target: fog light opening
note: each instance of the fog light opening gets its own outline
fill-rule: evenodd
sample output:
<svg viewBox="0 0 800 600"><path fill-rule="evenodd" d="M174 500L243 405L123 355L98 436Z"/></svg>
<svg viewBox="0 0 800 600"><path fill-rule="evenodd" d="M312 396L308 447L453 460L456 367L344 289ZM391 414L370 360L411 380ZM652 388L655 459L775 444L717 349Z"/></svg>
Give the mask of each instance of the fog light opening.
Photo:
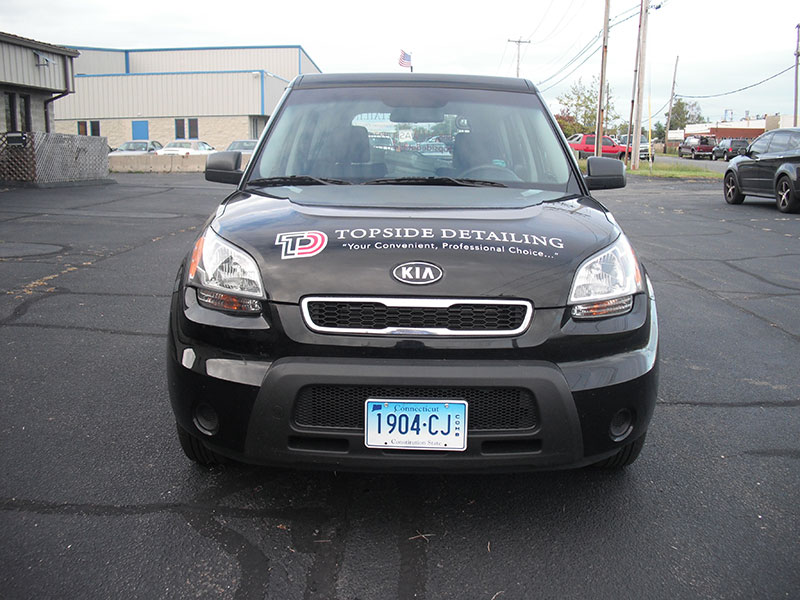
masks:
<svg viewBox="0 0 800 600"><path fill-rule="evenodd" d="M617 411L612 417L609 428L609 435L613 441L618 442L625 440L630 435L633 430L633 423L634 417L632 411L626 407Z"/></svg>
<svg viewBox="0 0 800 600"><path fill-rule="evenodd" d="M218 432L219 428L219 419L215 410L208 404L199 404L195 409L193 421L198 430L205 435L212 436Z"/></svg>

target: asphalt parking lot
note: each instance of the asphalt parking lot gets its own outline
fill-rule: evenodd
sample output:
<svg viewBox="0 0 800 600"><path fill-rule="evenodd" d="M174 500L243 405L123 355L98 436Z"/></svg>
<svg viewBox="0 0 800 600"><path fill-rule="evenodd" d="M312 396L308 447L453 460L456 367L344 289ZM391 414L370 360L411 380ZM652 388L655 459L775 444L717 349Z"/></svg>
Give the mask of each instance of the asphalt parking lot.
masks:
<svg viewBox="0 0 800 600"><path fill-rule="evenodd" d="M800 376L800 215L781 215L769 199L749 199L739 207L724 204L721 182L661 181L630 177L627 189L595 194L613 210L644 260L655 285L660 321L662 370L658 405L642 456L631 468L618 473L583 470L554 473L478 476L395 476L299 472L242 467L206 470L187 462L178 446L166 388L164 359L169 298L177 265L205 220L229 187L206 183L200 175L119 175L115 185L45 189L0 189L0 491L0 598L180 598L381 599L670 598L797 598L800 587Z"/></svg>

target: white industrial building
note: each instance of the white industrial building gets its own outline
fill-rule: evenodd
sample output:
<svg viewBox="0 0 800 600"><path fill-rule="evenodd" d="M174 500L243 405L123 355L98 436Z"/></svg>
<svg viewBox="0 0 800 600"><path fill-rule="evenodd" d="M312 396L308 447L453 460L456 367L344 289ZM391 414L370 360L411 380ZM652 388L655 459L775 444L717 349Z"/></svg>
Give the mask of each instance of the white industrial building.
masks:
<svg viewBox="0 0 800 600"><path fill-rule="evenodd" d="M289 81L299 74L321 72L301 46L260 46L250 47L175 48L171 49L112 49L73 47L81 53L75 60L75 92L55 104L55 132L106 137L113 148L132 139L155 139L164 144L176 139L197 139L223 150L232 140L257 138Z"/></svg>

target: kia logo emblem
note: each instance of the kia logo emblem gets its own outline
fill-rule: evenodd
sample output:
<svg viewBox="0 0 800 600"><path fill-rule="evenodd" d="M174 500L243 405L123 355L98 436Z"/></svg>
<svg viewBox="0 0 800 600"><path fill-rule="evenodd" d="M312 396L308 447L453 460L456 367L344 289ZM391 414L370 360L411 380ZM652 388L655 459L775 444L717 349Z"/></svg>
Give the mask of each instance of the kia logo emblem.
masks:
<svg viewBox="0 0 800 600"><path fill-rule="evenodd" d="M434 264L426 262L408 262L396 266L392 271L392 276L400 282L412 285L422 285L434 283L442 278L444 273L442 269Z"/></svg>

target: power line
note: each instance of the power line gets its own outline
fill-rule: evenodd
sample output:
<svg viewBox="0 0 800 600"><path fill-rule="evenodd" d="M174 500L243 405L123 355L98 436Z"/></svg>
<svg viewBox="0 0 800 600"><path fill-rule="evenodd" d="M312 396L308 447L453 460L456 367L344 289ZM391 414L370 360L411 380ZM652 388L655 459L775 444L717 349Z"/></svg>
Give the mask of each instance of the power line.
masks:
<svg viewBox="0 0 800 600"><path fill-rule="evenodd" d="M527 38L529 42L544 22L551 8L555 1L556 0L551 0L550 3L544 13L537 26L534 30Z"/></svg>
<svg viewBox="0 0 800 600"><path fill-rule="evenodd" d="M581 58L586 51L590 50L593 44L601 39L603 32L601 28L596 35L571 59L557 70L554 74L549 77L539 81L537 85L543 84L559 75L572 64ZM635 5L630 8L623 11L612 18L612 23L610 23L610 28L621 23L637 15L632 15L621 21L613 22L630 12L638 9L639 5ZM548 61L548 65L556 63L569 53L576 44L574 41L567 50L555 60ZM540 42L534 42L534 44L542 43L547 40L543 40Z"/></svg>
<svg viewBox="0 0 800 600"><path fill-rule="evenodd" d="M792 64L790 67L756 83L731 91L718 94L706 95L694 95L676 94L676 97L692 99L703 99L720 97L734 94L760 85L785 73L794 68Z"/></svg>
<svg viewBox="0 0 800 600"><path fill-rule="evenodd" d="M581 58L583 54L591 49L593 45L600 41L603 33L601 29L596 36L589 41L575 56L551 76L540 81L536 85L541 85L561 74L564 70L570 67L573 63ZM542 92L546 91L557 85L563 81L572 74L599 50L603 46L601 45L596 48L575 68L557 82L545 88ZM622 19L610 24L609 29L621 24L638 15L634 13ZM631 10L629 8L613 18L617 19Z"/></svg>
<svg viewBox="0 0 800 600"><path fill-rule="evenodd" d="M541 94L551 89L559 84L569 77L598 52L602 47L602 45L600 45L580 63L571 71L562 78L557 81L546 88L540 90Z"/></svg>

